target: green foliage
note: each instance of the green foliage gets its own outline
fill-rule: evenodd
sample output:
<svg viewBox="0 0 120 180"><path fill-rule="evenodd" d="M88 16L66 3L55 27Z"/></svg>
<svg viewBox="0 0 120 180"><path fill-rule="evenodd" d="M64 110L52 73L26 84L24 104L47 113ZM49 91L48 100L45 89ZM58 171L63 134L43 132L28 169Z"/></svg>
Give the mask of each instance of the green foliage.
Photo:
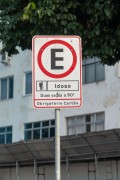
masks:
<svg viewBox="0 0 120 180"><path fill-rule="evenodd" d="M82 40L83 48L83 57L96 56L100 58L101 62L109 65L113 65L120 60L120 25L119 21L120 15L120 4L118 0L81 0L0 0L0 40L4 42L5 46L4 50L8 52L10 56L12 54L18 53L16 47L18 46L22 48L22 50L31 49L31 40L34 35L64 35L77 35L81 36Z"/></svg>

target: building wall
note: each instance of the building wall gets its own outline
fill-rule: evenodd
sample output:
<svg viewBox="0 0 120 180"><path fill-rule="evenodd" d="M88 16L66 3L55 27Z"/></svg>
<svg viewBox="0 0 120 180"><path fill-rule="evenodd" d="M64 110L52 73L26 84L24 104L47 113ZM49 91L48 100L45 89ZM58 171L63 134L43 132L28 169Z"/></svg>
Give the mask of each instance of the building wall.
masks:
<svg viewBox="0 0 120 180"><path fill-rule="evenodd" d="M41 121L47 120L55 118L54 109L43 109L39 110L33 108L32 103L32 95L25 95L24 88L25 90L25 72L30 71L32 66L31 53L30 51L25 51L17 55L13 55L10 66L6 66L5 64L0 63L0 78L6 77L14 74L14 95L13 99L8 100L0 101L0 127L4 126L13 125L13 143L20 140L24 140L24 123L30 122ZM117 65L111 67L105 66L105 81L101 81L96 83L84 84L83 87L83 104L81 108L75 109L61 109L60 114L60 129L61 135L66 135L67 131L66 124L66 117L85 114L94 113L98 112L105 111L105 129L120 128L120 119L119 121L120 113L120 95L119 91L120 87L120 64L115 64Z"/></svg>
<svg viewBox="0 0 120 180"><path fill-rule="evenodd" d="M54 174L55 169L54 165L50 165L48 166L39 166L38 169L38 174L40 175L35 175L34 172L34 167L20 167L17 175L16 172L16 168L4 168L0 169L0 180L15 180L19 177L20 180L34 180L35 178L38 180L54 180L55 178ZM64 180L94 180L96 179L96 175L95 166L94 162L91 162L87 163L77 163L69 164L69 171L67 171L66 166L65 164L62 165L61 170L61 179ZM113 160L115 161L102 161L98 162L98 179L101 180L119 180L120 178L120 171L118 171L120 168L120 161L119 161ZM43 175L44 174L46 175Z"/></svg>

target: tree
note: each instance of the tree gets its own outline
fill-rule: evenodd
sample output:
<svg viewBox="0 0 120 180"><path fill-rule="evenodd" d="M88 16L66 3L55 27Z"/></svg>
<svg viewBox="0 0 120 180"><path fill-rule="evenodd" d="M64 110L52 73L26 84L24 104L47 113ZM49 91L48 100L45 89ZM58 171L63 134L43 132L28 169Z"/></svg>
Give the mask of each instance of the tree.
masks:
<svg viewBox="0 0 120 180"><path fill-rule="evenodd" d="M4 44L4 51L7 51L9 55L13 54L18 53L17 46L21 46L22 50L31 49L31 40L34 35L62 35L77 35L81 36L82 40L83 48L83 57L91 57L96 56L100 58L102 63L110 65L113 65L120 60L120 25L119 21L120 15L120 5L119 0L83 0L0 0L0 39Z"/></svg>

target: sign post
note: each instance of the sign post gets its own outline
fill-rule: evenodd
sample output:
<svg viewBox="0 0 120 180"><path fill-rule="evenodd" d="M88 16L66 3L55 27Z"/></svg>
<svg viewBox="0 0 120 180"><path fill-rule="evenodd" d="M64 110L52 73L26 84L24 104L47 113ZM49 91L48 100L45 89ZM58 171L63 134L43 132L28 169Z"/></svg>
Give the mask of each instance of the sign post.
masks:
<svg viewBox="0 0 120 180"><path fill-rule="evenodd" d="M59 129L60 125L59 126L60 122L60 109L55 109L55 180L60 180L61 178L61 173L60 175L61 170L60 165L60 127Z"/></svg>
<svg viewBox="0 0 120 180"><path fill-rule="evenodd" d="M82 55L81 38L77 36L34 36L32 42L33 74L33 82L32 80L33 87L33 104L35 108L55 108L55 180L60 180L60 137L59 126L60 112L60 108L77 108L81 107L82 103Z"/></svg>

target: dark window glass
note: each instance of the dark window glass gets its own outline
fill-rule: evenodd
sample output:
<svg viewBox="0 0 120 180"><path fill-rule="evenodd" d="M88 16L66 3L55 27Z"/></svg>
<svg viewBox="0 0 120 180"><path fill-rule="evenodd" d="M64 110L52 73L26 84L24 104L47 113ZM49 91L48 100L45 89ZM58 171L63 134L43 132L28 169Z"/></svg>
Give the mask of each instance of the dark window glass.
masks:
<svg viewBox="0 0 120 180"><path fill-rule="evenodd" d="M7 79L2 79L1 82L1 100L7 99Z"/></svg>
<svg viewBox="0 0 120 180"><path fill-rule="evenodd" d="M32 73L30 72L28 73L26 73L26 80L25 93L27 94L31 94L32 92Z"/></svg>
<svg viewBox="0 0 120 180"><path fill-rule="evenodd" d="M0 61L2 61L2 52L0 50Z"/></svg>
<svg viewBox="0 0 120 180"><path fill-rule="evenodd" d="M5 128L0 128L0 133L1 133L5 132Z"/></svg>
<svg viewBox="0 0 120 180"><path fill-rule="evenodd" d="M13 77L8 78L2 79L1 80L1 85L0 90L1 88L1 92L0 96L1 100L13 98Z"/></svg>
<svg viewBox="0 0 120 180"><path fill-rule="evenodd" d="M28 123L30 124L25 124L25 129L31 129L32 127L32 123Z"/></svg>
<svg viewBox="0 0 120 180"><path fill-rule="evenodd" d="M42 138L48 138L49 137L48 133L48 129L46 128L47 129L42 129Z"/></svg>
<svg viewBox="0 0 120 180"><path fill-rule="evenodd" d="M82 82L84 85L85 81L85 66L83 66L82 69Z"/></svg>
<svg viewBox="0 0 120 180"><path fill-rule="evenodd" d="M86 124L86 132L91 132L91 125L90 124Z"/></svg>
<svg viewBox="0 0 120 180"><path fill-rule="evenodd" d="M91 117L92 116L88 115L86 117L86 132L91 132Z"/></svg>
<svg viewBox="0 0 120 180"><path fill-rule="evenodd" d="M12 143L12 134L10 133L8 134L6 134L6 144L11 143Z"/></svg>
<svg viewBox="0 0 120 180"><path fill-rule="evenodd" d="M40 127L40 122L35 122L34 124L34 128Z"/></svg>
<svg viewBox="0 0 120 180"><path fill-rule="evenodd" d="M10 126L6 128L7 130L7 132L11 132L12 131L12 127Z"/></svg>
<svg viewBox="0 0 120 180"><path fill-rule="evenodd" d="M2 53L2 60L5 60L6 58L6 53Z"/></svg>
<svg viewBox="0 0 120 180"><path fill-rule="evenodd" d="M55 120L51 120L51 125L55 125Z"/></svg>
<svg viewBox="0 0 120 180"><path fill-rule="evenodd" d="M54 128L50 128L50 137L54 137L55 135L55 128L53 127Z"/></svg>
<svg viewBox="0 0 120 180"><path fill-rule="evenodd" d="M25 134L25 140L31 140L32 138L32 131L26 131Z"/></svg>
<svg viewBox="0 0 120 180"><path fill-rule="evenodd" d="M10 78L9 79L9 98L13 98L13 77L12 77Z"/></svg>
<svg viewBox="0 0 120 180"><path fill-rule="evenodd" d="M5 135L0 135L0 144L5 144Z"/></svg>
<svg viewBox="0 0 120 180"><path fill-rule="evenodd" d="M86 117L86 121L88 124L91 120L91 117L92 116L88 115Z"/></svg>
<svg viewBox="0 0 120 180"><path fill-rule="evenodd" d="M86 83L91 83L95 81L95 64L92 63L92 64L87 65L86 68L86 73L85 71L86 75Z"/></svg>
<svg viewBox="0 0 120 180"><path fill-rule="evenodd" d="M46 122L42 122L42 127L49 126L49 121L44 121Z"/></svg>
<svg viewBox="0 0 120 180"><path fill-rule="evenodd" d="M96 64L96 81L100 81L105 79L105 66L99 62L97 63Z"/></svg>
<svg viewBox="0 0 120 180"><path fill-rule="evenodd" d="M40 139L40 130L34 130L33 133L33 139Z"/></svg>

